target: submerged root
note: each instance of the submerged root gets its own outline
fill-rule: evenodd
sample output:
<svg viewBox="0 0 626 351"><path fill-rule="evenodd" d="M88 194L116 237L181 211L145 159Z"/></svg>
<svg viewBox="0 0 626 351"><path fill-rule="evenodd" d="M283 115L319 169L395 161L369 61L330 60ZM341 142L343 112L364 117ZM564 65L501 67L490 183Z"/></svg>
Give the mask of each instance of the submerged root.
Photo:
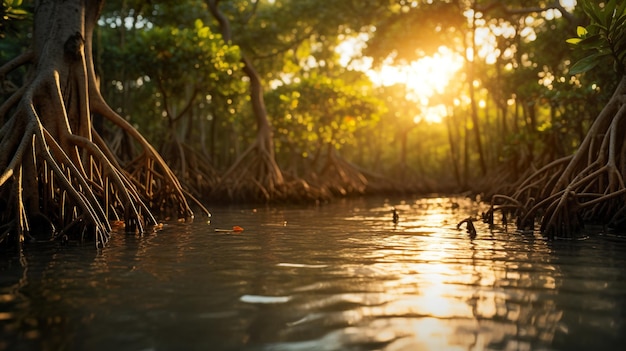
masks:
<svg viewBox="0 0 626 351"><path fill-rule="evenodd" d="M173 209L178 217L193 217L180 184L165 163L147 142L125 121L111 112L105 116L138 141L144 152L128 170L123 167L88 122L89 116L85 108L74 108L71 113L78 113L83 122L76 123L74 129L68 128L67 116L70 109L63 101L58 79L51 84L44 79L40 83L18 91L19 97L9 99L5 104L12 104L11 109L4 105L0 107L4 111L14 111L0 130L0 221L0 245L20 244L25 241L58 239L95 242L96 246L101 247L108 241L111 230L110 221L123 221L128 232L144 232L148 225L158 224L152 212ZM52 96L48 101L39 101L51 91L55 91L59 94L56 98ZM100 114L107 111L97 104ZM86 123L87 128L80 127L81 123ZM50 91L50 85L57 88Z"/></svg>
<svg viewBox="0 0 626 351"><path fill-rule="evenodd" d="M305 179L285 177L276 163L271 150L263 137L259 137L219 179L208 196L212 198L225 199L230 201L265 202L303 202L326 201L333 197L329 190L318 186Z"/></svg>
<svg viewBox="0 0 626 351"><path fill-rule="evenodd" d="M151 224L157 223L153 212L173 209L178 218L193 217L184 191L173 173L160 156L141 134L107 105L100 94L93 64L91 38L104 2L98 1L88 4L74 0L41 4L34 13L33 49L0 67L0 82L9 73L25 65L31 65L24 84L0 105L0 163L0 245L20 244L27 240L53 240L59 238L65 240L94 241L99 248L107 242L111 229L110 221L123 221L127 231L142 232ZM95 113L102 116L134 141L140 154L131 164L123 163L111 151L92 126L92 117Z"/></svg>
<svg viewBox="0 0 626 351"><path fill-rule="evenodd" d="M463 224L466 224L466 230L470 237L471 238L475 238L477 234L477 232L473 223L473 218L469 217L457 223L457 230L461 230L460 229Z"/></svg>
<svg viewBox="0 0 626 351"><path fill-rule="evenodd" d="M626 92L626 80L623 79L612 97L594 123L576 154L550 163L527 178L510 197L504 197L517 207L518 225L529 226L539 218L541 232L549 238L571 237L584 228L585 223L602 224L609 227L623 228L626 223L622 215L626 213L626 188L623 177L626 172L626 143L620 132L626 125L626 106L621 102Z"/></svg>
<svg viewBox="0 0 626 351"><path fill-rule="evenodd" d="M364 194L368 185L368 179L355 167L344 159L337 156L333 148L329 153L325 165L317 177L317 185L326 189L332 194L342 196L358 194Z"/></svg>
<svg viewBox="0 0 626 351"><path fill-rule="evenodd" d="M92 110L99 114L125 132L131 140L137 144L137 155L128 162L123 162L109 152L109 157L118 159L121 169L131 185L144 197L148 207L161 214L181 219L190 219L194 216L188 200L192 201L201 212L208 215L208 210L195 198L186 192L175 174L165 162L163 158L145 138L127 121L110 109L98 93L97 98L93 100ZM95 135L99 145L106 147L101 138Z"/></svg>
<svg viewBox="0 0 626 351"><path fill-rule="evenodd" d="M282 173L276 164L271 151L264 144L262 138L257 138L256 142L252 144L222 176L212 191L212 196L220 198L226 198L232 201L246 200L256 202L267 202L279 199L283 199L287 196L284 179Z"/></svg>
<svg viewBox="0 0 626 351"><path fill-rule="evenodd" d="M408 193L412 192L425 193L434 188L426 179L416 177L412 181L406 180L401 183L398 181L376 173L362 169L362 168L346 160L338 154L335 148L329 145L325 157L321 158L323 165L319 169L316 166L320 159L316 158L316 160L312 165L310 174L305 177L307 183L315 187L318 197L329 199L336 196L341 197L356 195L371 194L377 194Z"/></svg>
<svg viewBox="0 0 626 351"><path fill-rule="evenodd" d="M59 145L59 141L52 137L41 123L36 111L32 108L27 112L19 111L13 116L23 117L26 123L8 122L16 127L12 132L0 134L0 149L12 154L12 160L0 164L4 170L0 180L0 194L4 200L0 216L2 223L11 223L3 227L0 236L5 243L22 243L25 239L44 240L67 235L79 241L91 236L98 246L106 244L111 229L92 185L90 184L97 181L95 174L88 171L106 167L101 161L92 156L88 157L89 163L76 165ZM126 219L130 220L139 216L138 211L130 211ZM71 143L70 138L61 141L78 149L78 145ZM111 189L116 196L120 194L119 189ZM128 198L128 192L124 196Z"/></svg>
<svg viewBox="0 0 626 351"><path fill-rule="evenodd" d="M495 213L500 211L502 215L502 224L506 226L508 223L508 217L516 217L520 218L524 216L525 206L512 197L502 195L494 195L491 200L489 211L481 213L483 222L489 224L491 228L494 224ZM518 223L518 227L525 227L525 226Z"/></svg>
<svg viewBox="0 0 626 351"><path fill-rule="evenodd" d="M186 190L195 198L202 199L216 187L220 180L218 173L211 165L209 158L186 144L182 143L177 140L173 140L165 145L161 153L164 158L172 161L169 165Z"/></svg>

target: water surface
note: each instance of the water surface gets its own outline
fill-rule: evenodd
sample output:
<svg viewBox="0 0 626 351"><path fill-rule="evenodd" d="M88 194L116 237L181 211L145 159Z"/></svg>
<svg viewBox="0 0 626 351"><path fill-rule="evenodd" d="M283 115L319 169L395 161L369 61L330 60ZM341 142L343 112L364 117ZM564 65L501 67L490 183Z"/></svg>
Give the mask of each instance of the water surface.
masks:
<svg viewBox="0 0 626 351"><path fill-rule="evenodd" d="M0 350L590 350L620 350L626 343L626 242L615 235L594 235L583 240L548 242L535 233L521 233L501 225L491 229L478 220L476 238L456 228L459 221L469 216L477 217L484 208L464 198L392 199L369 198L339 201L323 206L297 207L213 207L211 222L199 218L192 224L166 223L162 230L140 236L116 233L107 247L99 251L88 245L82 247L45 244L29 246L22 255L0 261ZM245 228L242 233L214 231L236 225ZM394 225L390 209L395 205L401 220Z"/></svg>

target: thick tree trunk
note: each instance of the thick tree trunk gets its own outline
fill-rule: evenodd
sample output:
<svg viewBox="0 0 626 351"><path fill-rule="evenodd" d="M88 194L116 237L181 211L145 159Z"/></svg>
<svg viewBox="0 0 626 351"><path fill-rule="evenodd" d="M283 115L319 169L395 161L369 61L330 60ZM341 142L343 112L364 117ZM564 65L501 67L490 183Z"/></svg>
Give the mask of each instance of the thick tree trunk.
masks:
<svg viewBox="0 0 626 351"><path fill-rule="evenodd" d="M32 50L0 67L0 77L25 64L31 64L24 86L0 106L0 120L7 121L0 129L0 238L0 243L20 243L26 238L45 240L58 238L84 240L94 240L98 246L106 243L111 228L109 220L123 220L127 230L143 231L145 224L157 224L151 210L174 212L180 217L191 217L192 213L178 181L153 148L131 125L115 113L103 100L96 83L91 52L93 31L103 2L78 0L41 0L36 4ZM97 113L120 128L140 145L142 153L126 171L92 127L91 116Z"/></svg>

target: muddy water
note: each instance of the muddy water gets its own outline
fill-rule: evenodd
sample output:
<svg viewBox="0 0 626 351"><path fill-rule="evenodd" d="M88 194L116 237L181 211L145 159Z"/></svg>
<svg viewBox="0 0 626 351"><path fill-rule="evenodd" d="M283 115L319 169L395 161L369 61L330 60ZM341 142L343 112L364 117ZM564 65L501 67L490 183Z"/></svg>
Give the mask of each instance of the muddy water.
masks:
<svg viewBox="0 0 626 351"><path fill-rule="evenodd" d="M520 233L500 225L490 229L478 221L475 239L455 225L467 216L478 216L483 207L463 198L393 199L374 198L339 201L325 206L268 208L238 207L213 207L211 222L199 218L192 224L167 223L162 230L139 237L116 232L106 249L97 251L89 245L65 247L45 244L28 247L24 254L0 261L0 350L591 350L619 350L626 342L626 241L611 235L594 235L582 240L547 242L535 233ZM393 223L390 208L395 205L400 216L398 224ZM237 225L245 229L239 233L216 231Z"/></svg>

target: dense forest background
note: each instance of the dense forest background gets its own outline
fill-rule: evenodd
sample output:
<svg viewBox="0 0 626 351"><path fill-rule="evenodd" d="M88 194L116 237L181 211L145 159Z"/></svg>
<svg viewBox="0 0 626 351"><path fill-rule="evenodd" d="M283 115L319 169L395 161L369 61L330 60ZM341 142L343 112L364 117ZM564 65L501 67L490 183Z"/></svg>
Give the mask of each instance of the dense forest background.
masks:
<svg viewBox="0 0 626 351"><path fill-rule="evenodd" d="M153 144L189 192L204 203L231 201L317 200L354 194L382 192L464 192L490 194L509 191L521 179L549 161L574 153L583 140L591 124L606 103L618 82L611 65L601 65L585 74L570 75L569 70L584 54L566 42L587 19L575 1L509 1L473 0L429 1L207 0L165 1L131 0L108 0L93 36L94 62L102 94L107 102ZM27 15L1 23L0 62L5 63L29 47L33 16ZM123 132L94 115L94 123L120 160L131 164L135 145ZM25 80L25 70L17 70L3 78L0 99L5 100ZM31 12L33 4L4 0L4 12L13 3Z"/></svg>

